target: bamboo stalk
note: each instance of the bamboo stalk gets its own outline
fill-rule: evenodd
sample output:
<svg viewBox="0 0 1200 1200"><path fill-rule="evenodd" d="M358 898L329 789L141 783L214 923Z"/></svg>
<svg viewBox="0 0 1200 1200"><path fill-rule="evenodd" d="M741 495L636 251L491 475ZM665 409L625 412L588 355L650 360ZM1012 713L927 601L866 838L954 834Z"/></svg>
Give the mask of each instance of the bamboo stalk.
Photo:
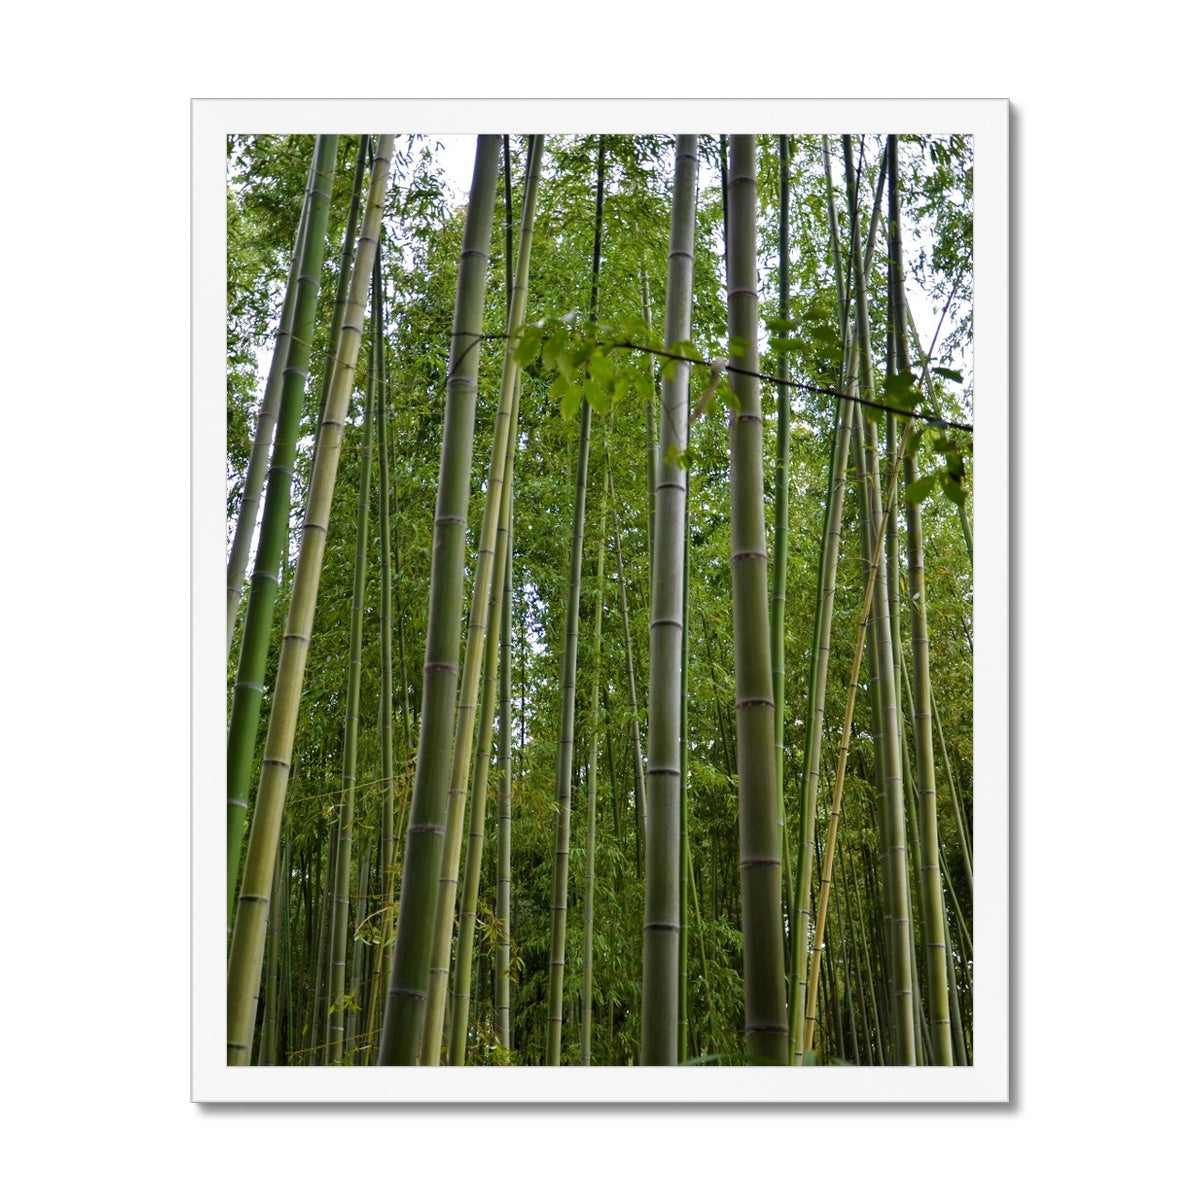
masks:
<svg viewBox="0 0 1200 1200"><path fill-rule="evenodd" d="M682 362L673 373L664 372L659 418L659 448L656 475L651 603L646 832L646 877L643 937L641 1060L642 1065L671 1065L677 1062L680 910L680 795L681 663L683 650L684 562L686 539L686 473L677 456L688 450L688 369ZM698 136L681 134L676 138L664 338L669 346L690 337L698 158Z"/></svg>
<svg viewBox="0 0 1200 1200"><path fill-rule="evenodd" d="M481 135L478 142L461 257L448 371L445 425L434 526L424 685L415 779L409 817L396 934L378 1060L381 1065L414 1065L421 1051L443 848L446 834L451 740L453 733L463 590L465 533L478 371L479 342L499 157L499 136Z"/></svg>
<svg viewBox="0 0 1200 1200"><path fill-rule="evenodd" d="M729 208L727 257L730 340L746 351L731 358L730 371L736 400L730 419L731 561L737 713L737 753L746 1039L751 1060L767 1064L786 1063L788 1027L785 996L780 854L775 784L774 725L767 592L767 569L763 515L762 420L758 382L756 252L756 168L754 135L730 136Z"/></svg>

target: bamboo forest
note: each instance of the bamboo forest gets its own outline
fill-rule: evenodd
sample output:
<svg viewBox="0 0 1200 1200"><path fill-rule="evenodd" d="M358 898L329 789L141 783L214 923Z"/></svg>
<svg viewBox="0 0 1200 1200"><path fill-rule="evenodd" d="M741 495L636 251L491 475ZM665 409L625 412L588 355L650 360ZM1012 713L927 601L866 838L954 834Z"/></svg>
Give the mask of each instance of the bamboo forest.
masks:
<svg viewBox="0 0 1200 1200"><path fill-rule="evenodd" d="M956 1066L973 1064L972 138L881 133L833 135L240 135L227 138L227 1064L258 1066Z"/></svg>

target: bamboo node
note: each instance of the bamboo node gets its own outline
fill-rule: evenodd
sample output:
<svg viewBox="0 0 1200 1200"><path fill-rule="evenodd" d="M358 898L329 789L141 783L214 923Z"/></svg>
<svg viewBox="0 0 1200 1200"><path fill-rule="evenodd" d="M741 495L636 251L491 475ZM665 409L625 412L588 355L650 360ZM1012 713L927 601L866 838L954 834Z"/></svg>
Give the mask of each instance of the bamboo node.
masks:
<svg viewBox="0 0 1200 1200"><path fill-rule="evenodd" d="M681 927L678 923L666 922L646 922L643 927L644 931L661 931L678 933Z"/></svg>
<svg viewBox="0 0 1200 1200"><path fill-rule="evenodd" d="M731 563L747 559L758 559L766 561L767 555L764 551L754 550L744 550L731 553Z"/></svg>
<svg viewBox="0 0 1200 1200"><path fill-rule="evenodd" d="M744 869L760 867L781 867L781 860L777 857L768 857L764 858L749 858L741 859L739 865L740 869Z"/></svg>
<svg viewBox="0 0 1200 1200"><path fill-rule="evenodd" d="M406 999L417 1000L423 1002L427 1000L427 992L423 990L410 988L390 987L387 993L389 998Z"/></svg>
<svg viewBox="0 0 1200 1200"><path fill-rule="evenodd" d="M772 697L763 698L759 697L747 697L737 701L735 705L735 709L740 709L744 707L767 707L774 708L775 703Z"/></svg>

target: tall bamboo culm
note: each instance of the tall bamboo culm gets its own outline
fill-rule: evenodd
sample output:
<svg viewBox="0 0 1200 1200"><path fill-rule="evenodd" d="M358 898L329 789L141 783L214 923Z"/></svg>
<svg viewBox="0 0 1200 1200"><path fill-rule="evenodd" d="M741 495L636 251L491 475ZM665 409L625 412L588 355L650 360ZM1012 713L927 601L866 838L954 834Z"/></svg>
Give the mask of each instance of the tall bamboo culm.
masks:
<svg viewBox="0 0 1200 1200"><path fill-rule="evenodd" d="M478 142L461 257L448 371L445 425L434 522L429 617L416 769L407 833L397 926L378 1062L382 1065L415 1065L421 1050L448 803L451 740L453 736L463 598L463 570L482 314L487 275L487 256L494 209L500 142L499 135L482 135Z"/></svg>
<svg viewBox="0 0 1200 1200"><path fill-rule="evenodd" d="M754 135L731 135L727 251L730 346L745 351L730 358L730 371L736 400L730 418L731 480L731 551L737 727L737 760L746 1040L751 1062L783 1065L787 1060L788 1025L785 994L780 851L775 774L774 715L769 634L767 562L763 507L762 425L757 345L758 307L756 272L756 152Z"/></svg>
<svg viewBox="0 0 1200 1200"><path fill-rule="evenodd" d="M314 465L267 736L230 955L227 1006L228 1064L241 1065L250 1061L257 992L261 975L268 907L299 708L342 437L362 335L363 316L377 244L394 142L394 136L381 134L372 166L371 184L337 356L337 377L331 390Z"/></svg>
<svg viewBox="0 0 1200 1200"><path fill-rule="evenodd" d="M680 714L683 631L686 473L677 456L687 450L689 438L688 368L681 362L670 378L664 371L659 419L651 599L646 838L646 874L643 952L641 1064L674 1065L678 1059L678 1017L680 906ZM698 136L677 136L665 310L665 344L690 339L698 167Z"/></svg>
<svg viewBox="0 0 1200 1200"><path fill-rule="evenodd" d="M912 710L919 806L920 841L923 867L919 884L926 955L926 992L935 1065L953 1065L947 961L946 927L940 866L928 629L927 625L922 524L919 504L910 502L906 506L908 569L908 591L912 641L914 702ZM907 304L904 297L903 259L896 134L887 137L890 223L891 313L897 372L904 373L910 370L906 330ZM905 484L911 486L917 479L915 451L907 444L904 453Z"/></svg>

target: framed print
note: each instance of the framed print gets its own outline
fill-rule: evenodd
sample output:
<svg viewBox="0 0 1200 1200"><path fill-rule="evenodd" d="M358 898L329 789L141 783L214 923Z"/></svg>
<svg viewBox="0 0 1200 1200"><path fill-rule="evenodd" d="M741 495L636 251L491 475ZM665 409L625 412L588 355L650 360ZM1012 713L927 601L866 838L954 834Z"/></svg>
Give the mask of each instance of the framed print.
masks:
<svg viewBox="0 0 1200 1200"><path fill-rule="evenodd" d="M1005 100L211 100L193 101L193 1099L197 1101L979 1102L1009 1097L1008 515L1008 109Z"/></svg>

